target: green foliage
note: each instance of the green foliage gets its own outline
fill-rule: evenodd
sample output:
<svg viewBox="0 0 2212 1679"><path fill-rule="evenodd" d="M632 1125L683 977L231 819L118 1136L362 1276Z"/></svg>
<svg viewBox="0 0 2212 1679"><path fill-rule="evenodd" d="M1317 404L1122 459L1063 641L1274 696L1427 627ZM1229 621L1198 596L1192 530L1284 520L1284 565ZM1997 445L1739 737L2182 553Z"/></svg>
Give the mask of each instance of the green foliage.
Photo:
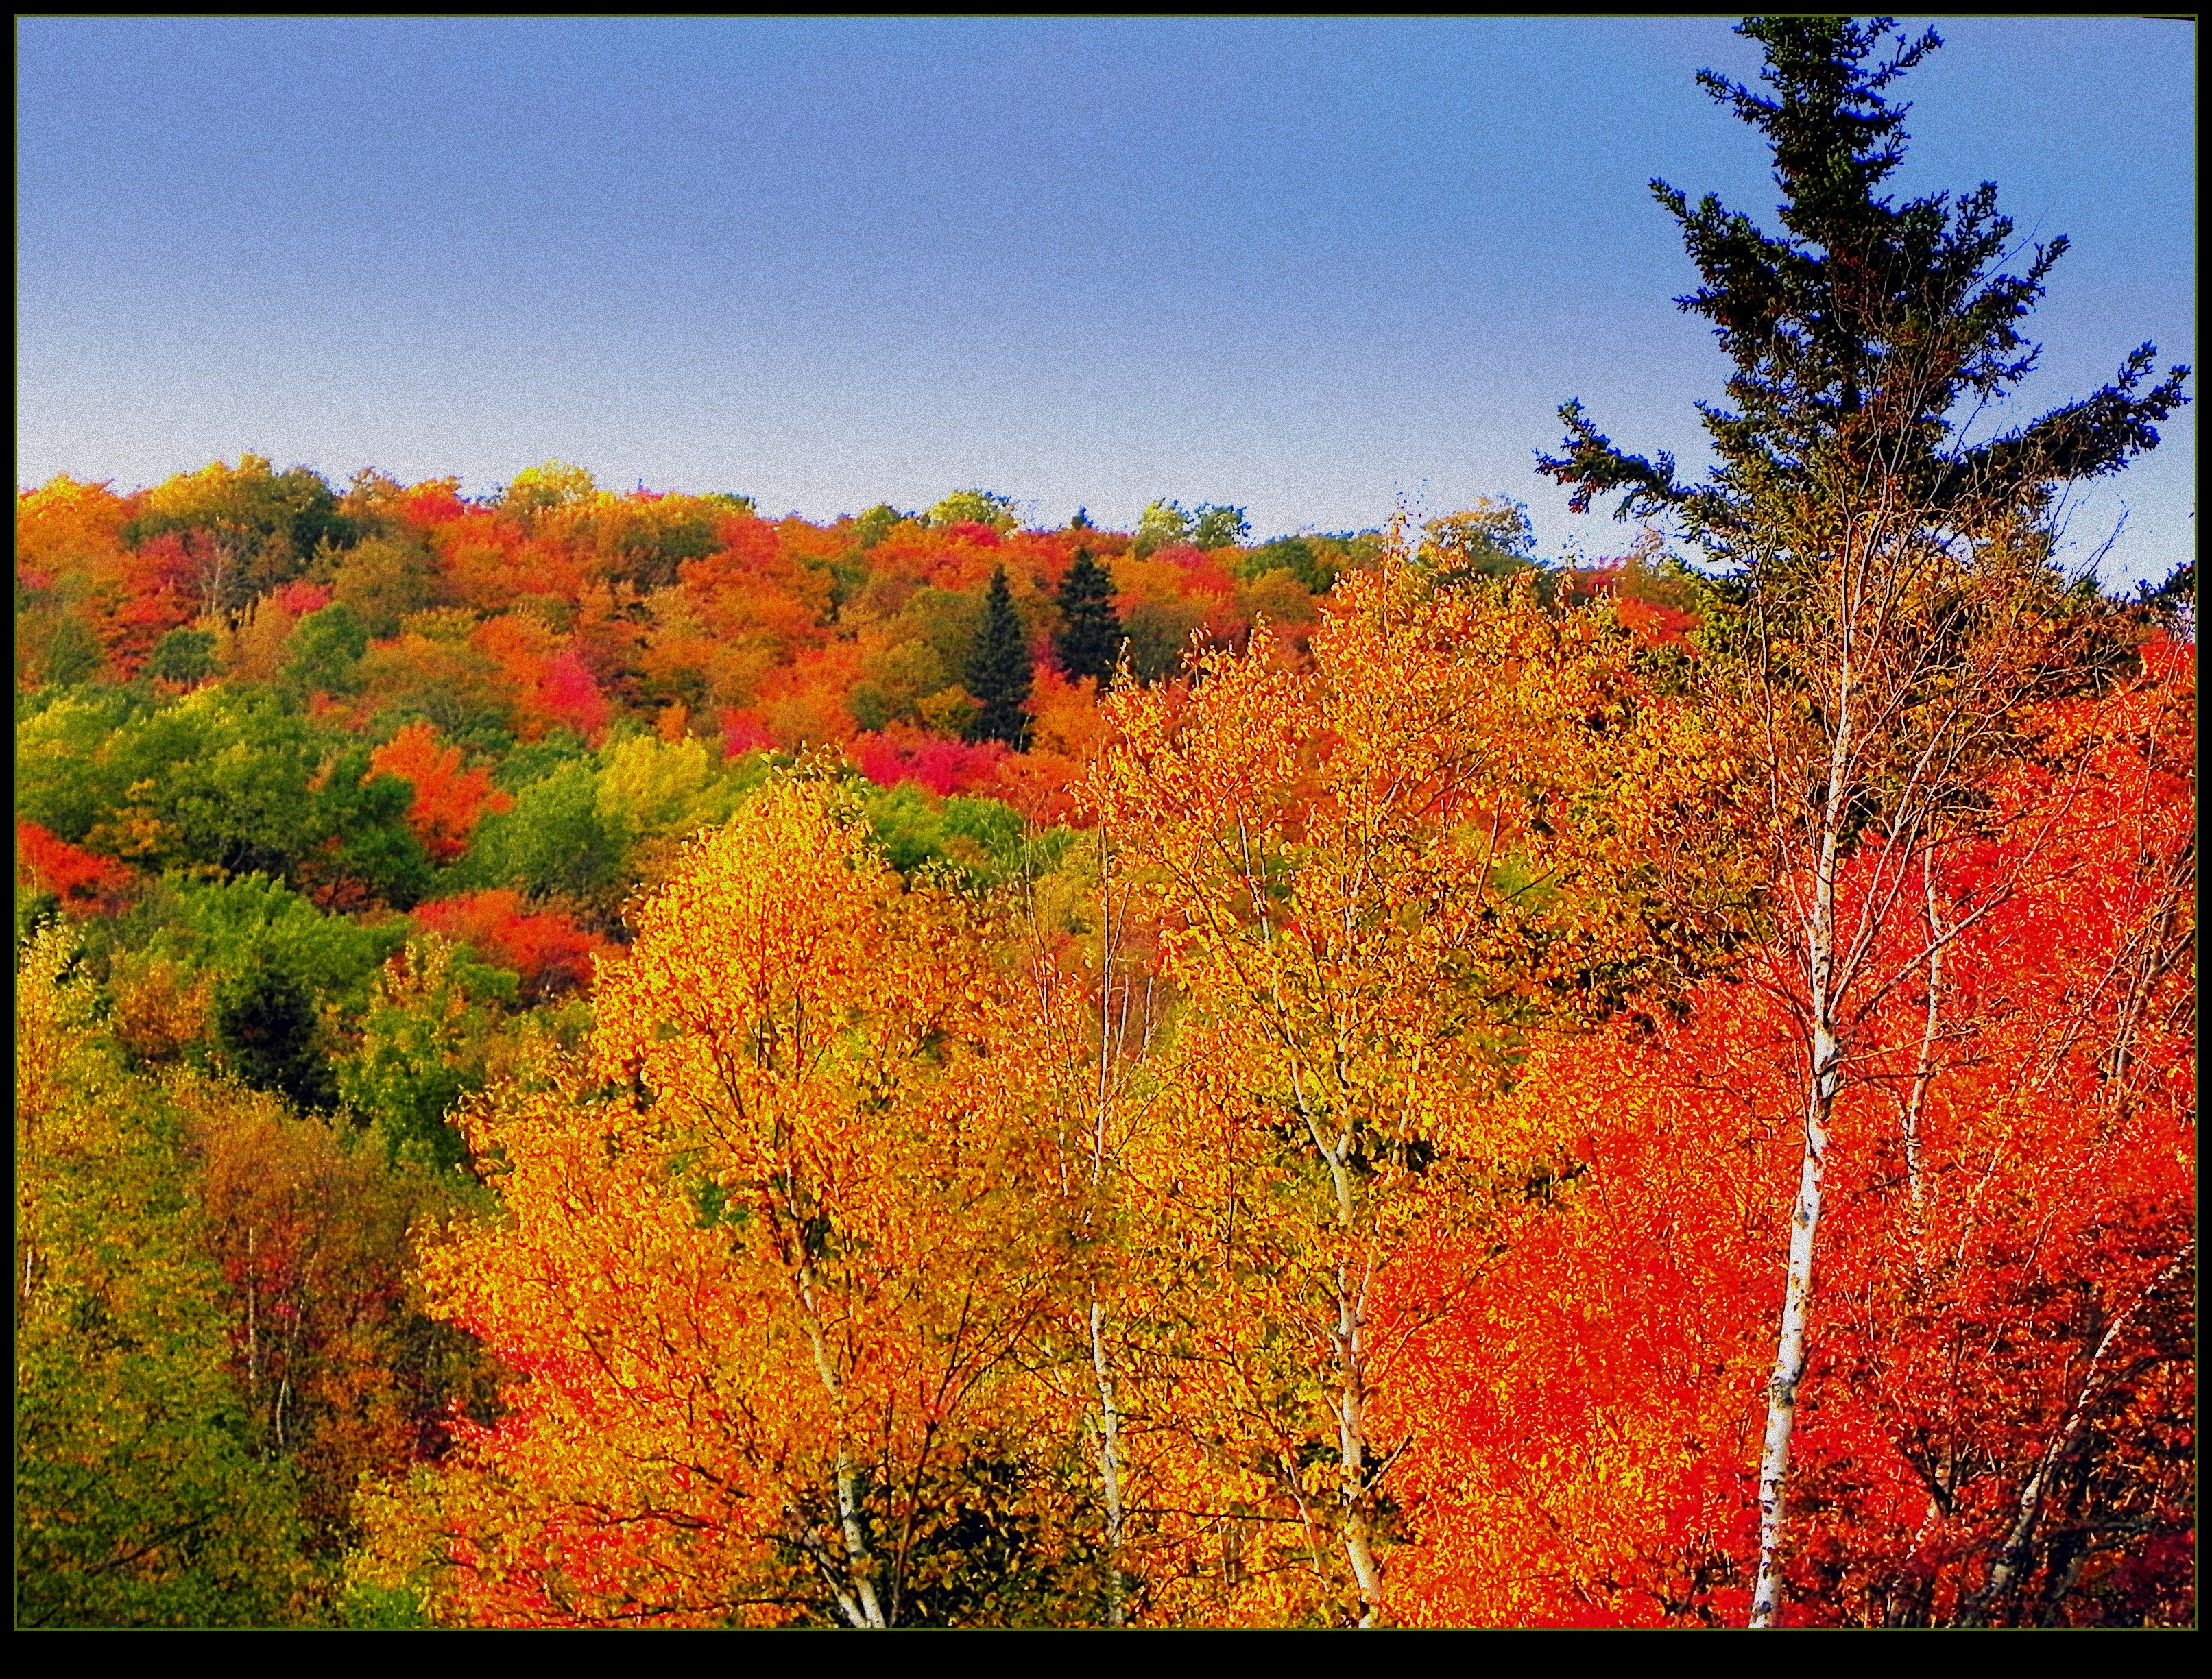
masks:
<svg viewBox="0 0 2212 1679"><path fill-rule="evenodd" d="M73 612L51 609L19 615L17 628L17 670L19 681L64 688L91 681L101 672L106 656L97 637L79 615Z"/></svg>
<svg viewBox="0 0 2212 1679"><path fill-rule="evenodd" d="M404 923L366 927L340 916L325 914L282 883L258 874L221 882L173 882L167 904L152 908L167 921L147 942L155 952L217 975L240 975L264 967L289 977L312 996L348 1012L357 1012L367 1000L370 981L385 960L404 943Z"/></svg>
<svg viewBox="0 0 2212 1679"><path fill-rule="evenodd" d="M1131 670L1139 682L1157 682L1180 671L1194 632L1203 630L1206 622L1203 609L1186 601L1166 601L1153 597L1137 603L1124 621Z"/></svg>
<svg viewBox="0 0 2212 1679"><path fill-rule="evenodd" d="M598 794L599 768L592 761L577 760L519 791L513 810L486 817L477 828L470 851L450 873L453 888L512 887L532 897L566 896L611 913L619 900L630 833L620 812L601 809Z"/></svg>
<svg viewBox="0 0 2212 1679"><path fill-rule="evenodd" d="M362 1023L361 1046L337 1069L337 1094L358 1120L378 1131L392 1157L409 1153L441 1169L465 1166L470 1161L465 1142L449 1117L455 1106L483 1085L488 1019L469 994L496 973L471 962L460 949L434 936L415 942L380 975L375 997ZM513 975L498 974L507 995L514 990Z"/></svg>
<svg viewBox="0 0 2212 1679"><path fill-rule="evenodd" d="M344 694L357 691L361 685L359 665L368 645L368 631L351 609L343 603L335 603L302 619L288 643L289 656L284 673L284 684L295 692Z"/></svg>
<svg viewBox="0 0 2212 1679"><path fill-rule="evenodd" d="M1120 653L1123 627L1113 607L1114 589L1110 573L1085 548L1078 549L1056 597L1063 625L1054 644L1062 668L1069 677L1092 677L1103 685L1110 679Z"/></svg>
<svg viewBox="0 0 2212 1679"><path fill-rule="evenodd" d="M1142 510L1134 535L1133 551L1142 558L1161 548L1184 542L1188 539L1192 521L1190 514L1176 502L1157 499Z"/></svg>
<svg viewBox="0 0 2212 1679"><path fill-rule="evenodd" d="M684 561L708 555L720 546L717 530L720 522L743 498L668 496L653 500L598 497L578 508L569 529L599 549L607 574L647 592L674 585Z"/></svg>
<svg viewBox="0 0 2212 1679"><path fill-rule="evenodd" d="M848 693L847 707L862 729L879 731L893 722L912 721L920 716L922 702L957 685L957 676L966 664L951 664L929 639L891 639L887 645L872 651L862 662L862 677Z"/></svg>
<svg viewBox="0 0 2212 1679"><path fill-rule="evenodd" d="M1710 320L1736 370L1728 386L1731 408L1703 408L1716 462L1705 485L1678 483L1669 454L1650 460L1618 451L1569 403L1564 455L1540 460L1540 470L1572 488L1577 512L1601 495L1618 496L1618 517L1674 516L1698 544L1726 563L1816 575L1833 561L1843 537L1833 520L1849 491L1879 473L1886 501L1930 531L1978 534L2043 517L2059 483L2112 472L2158 441L2154 426L2185 402L2183 367L2146 391L2155 349L2147 343L2129 355L2113 381L2092 396L1980 443L1964 441L1965 425L2026 379L2038 356L2016 324L2039 302L2066 239L2039 245L2021 276L1995 270L2015 248L2012 221L1996 213L1995 185L1897 203L1877 191L1905 159L1904 106L1889 103L1883 91L1941 43L1933 32L1884 51L1885 19L1865 24L1826 16L1754 18L1738 27L1765 49L1765 95L1705 71L1706 91L1768 139L1784 198L1778 238L1708 195L1697 203L1661 180L1652 191L1676 221L1705 282L1681 305Z"/></svg>
<svg viewBox="0 0 2212 1679"><path fill-rule="evenodd" d="M398 909L410 908L428 892L434 877L431 858L406 821L415 796L411 785L399 776L374 772L369 749L357 745L340 753L325 772L314 812L318 825L328 837L294 870L295 878L320 886L344 883L343 895L365 898Z"/></svg>
<svg viewBox="0 0 2212 1679"><path fill-rule="evenodd" d="M143 670L149 676L184 685L198 682L216 673L216 637L212 632L180 628L168 631L156 645Z"/></svg>
<svg viewBox="0 0 2212 1679"><path fill-rule="evenodd" d="M592 496L597 486L589 470L556 460L549 460L539 466L526 469L507 485L498 498L498 505L505 509L528 515L580 502Z"/></svg>
<svg viewBox="0 0 2212 1679"><path fill-rule="evenodd" d="M254 873L325 885L346 878L368 894L410 903L427 881L428 859L404 822L410 796L404 784L381 777L362 786L368 755L348 735L323 730L290 710L267 689L216 685L169 703L146 705L139 696L89 694L52 705L18 729L18 811L69 840L154 872L177 870L216 877Z"/></svg>
<svg viewBox="0 0 2212 1679"><path fill-rule="evenodd" d="M965 733L972 741L999 740L1019 750L1026 743L1030 723L1024 709L1031 690L1034 670L1027 632L1014 606L1005 568L996 567L986 599L984 618L975 653L968 667L965 687L979 707Z"/></svg>
<svg viewBox="0 0 2212 1679"><path fill-rule="evenodd" d="M282 1094L302 1109L327 1109L336 1094L329 1061L321 1046L319 1016L305 985L283 969L265 961L223 979L216 991L214 1017L215 1035L223 1066L247 1087Z"/></svg>
<svg viewBox="0 0 2212 1679"><path fill-rule="evenodd" d="M443 591L434 557L417 542L386 535L365 540L340 557L331 569L328 579L335 604L346 606L372 639L386 639L399 634L405 618L439 604Z"/></svg>
<svg viewBox="0 0 2212 1679"><path fill-rule="evenodd" d="M998 800L957 796L939 797L908 782L888 788L867 788L860 805L890 864L909 879L935 869L950 870L969 890L986 891L1052 866L1073 838L1060 829L1032 841L1019 815Z"/></svg>
<svg viewBox="0 0 2212 1679"><path fill-rule="evenodd" d="M153 1086L129 1078L94 1031L85 986L64 979L68 947L57 931L33 943L18 977L17 1177L18 1180L15 1455L16 1620L18 1627L264 1625L301 1619L310 1588L295 1500L286 1472L252 1456L245 1413L226 1370L228 1352L215 1269L197 1253L174 1125Z"/></svg>
<svg viewBox="0 0 2212 1679"><path fill-rule="evenodd" d="M434 609L410 616L398 641L372 647L362 659L362 678L393 730L410 721L428 721L444 738L477 754L501 755L512 744L514 696L496 659L465 639L476 615L454 609Z"/></svg>
<svg viewBox="0 0 2212 1679"><path fill-rule="evenodd" d="M1248 552L1239 565L1240 574L1255 580L1271 570L1288 570L1311 595L1328 594L1342 570L1363 568L1371 564L1381 552L1383 538L1379 531L1355 533L1314 534L1275 538Z"/></svg>
<svg viewBox="0 0 2212 1679"><path fill-rule="evenodd" d="M878 503L861 513L855 521L856 534L860 547L864 551L873 548L898 524L912 518L887 503Z"/></svg>
<svg viewBox="0 0 2212 1679"><path fill-rule="evenodd" d="M1480 579L1500 579L1534 568L1534 536L1523 504L1485 498L1475 507L1430 520L1422 527L1426 539L1417 552L1417 564L1440 585L1463 584Z"/></svg>
<svg viewBox="0 0 2212 1679"><path fill-rule="evenodd" d="M130 690L94 687L73 690L49 685L31 702L20 698L15 760L17 815L40 823L70 843L82 845L96 822L112 807L113 797L128 785L102 773L100 758L110 738L147 709Z"/></svg>
<svg viewBox="0 0 2212 1679"><path fill-rule="evenodd" d="M595 797L601 819L640 839L683 838L703 827L726 821L744 796L736 779L727 774L699 739L687 736L671 742L653 735L634 734L611 740L599 755L600 767Z"/></svg>
<svg viewBox="0 0 2212 1679"><path fill-rule="evenodd" d="M493 785L513 794L546 777L562 767L586 759L591 750L572 730L558 728L550 730L535 741L514 743L512 749L497 757L492 766Z"/></svg>
<svg viewBox="0 0 2212 1679"><path fill-rule="evenodd" d="M1242 507L1201 503L1193 512L1188 540L1193 545L1204 550L1242 546L1249 536L1249 524Z"/></svg>
<svg viewBox="0 0 2212 1679"><path fill-rule="evenodd" d="M1203 503L1189 512L1173 500L1156 500L1141 513L1135 534L1134 549L1141 558L1162 548L1187 543L1204 549L1240 546L1249 536L1249 527L1243 508Z"/></svg>
<svg viewBox="0 0 2212 1679"><path fill-rule="evenodd" d="M939 529L963 523L984 524L1003 533L1015 529L1019 522L1012 498L978 488L951 493L933 506L927 516L928 524Z"/></svg>

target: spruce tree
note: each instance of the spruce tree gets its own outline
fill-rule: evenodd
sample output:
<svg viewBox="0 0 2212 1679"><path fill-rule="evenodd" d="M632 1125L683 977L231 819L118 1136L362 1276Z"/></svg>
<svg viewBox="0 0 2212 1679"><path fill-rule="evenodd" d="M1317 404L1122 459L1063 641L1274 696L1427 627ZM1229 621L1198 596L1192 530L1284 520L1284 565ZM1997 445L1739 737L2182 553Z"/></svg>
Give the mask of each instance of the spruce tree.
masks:
<svg viewBox="0 0 2212 1679"><path fill-rule="evenodd" d="M1032 688L1032 661L1026 632L1014 606L1004 566L995 569L986 602L984 620L967 674L967 687L979 707L966 732L969 741L998 740L1020 750L1025 744L1029 722L1024 708Z"/></svg>
<svg viewBox="0 0 2212 1679"><path fill-rule="evenodd" d="M1112 677L1123 638L1123 627L1112 605L1113 583L1109 573L1086 549L1079 549L1056 597L1064 626L1054 643L1061 667L1069 677L1094 677L1103 686Z"/></svg>

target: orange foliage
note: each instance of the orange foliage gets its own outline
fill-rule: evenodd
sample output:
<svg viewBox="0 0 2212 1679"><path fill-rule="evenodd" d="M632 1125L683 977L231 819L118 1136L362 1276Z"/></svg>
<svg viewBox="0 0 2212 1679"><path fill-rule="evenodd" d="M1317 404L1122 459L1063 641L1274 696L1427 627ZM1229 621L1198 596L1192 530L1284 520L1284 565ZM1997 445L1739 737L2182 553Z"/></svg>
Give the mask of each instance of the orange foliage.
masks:
<svg viewBox="0 0 2212 1679"><path fill-rule="evenodd" d="M371 754L371 773L388 773L409 781L416 791L408 815L410 827L437 864L448 864L465 852L475 825L487 814L501 814L513 808L512 797L492 787L488 770L462 770L462 752L458 746L439 747L434 729L428 723L408 724Z"/></svg>
<svg viewBox="0 0 2212 1679"><path fill-rule="evenodd" d="M817 789L783 783L760 794L733 824L698 840L670 886L642 910L634 952L606 973L588 1076L574 1069L497 1097L471 1117L471 1141L498 1171L504 1214L429 1256L427 1282L440 1311L481 1335L519 1377L496 1427L457 1427L458 1451L428 1508L385 1505L386 1545L410 1525L443 1555L440 1591L473 1621L512 1625L776 1623L808 1610L856 1626L898 1624L927 1603L933 1506L969 1451L1010 1448L1000 1374L1054 1277L1039 1173L1047 1160L1015 1056L1001 1066L991 966L950 903L910 895Z"/></svg>
<svg viewBox="0 0 2212 1679"><path fill-rule="evenodd" d="M52 581L102 575L122 555L121 531L132 513L129 502L112 492L108 483L78 481L63 474L38 488L19 490L15 564L20 575L28 571Z"/></svg>

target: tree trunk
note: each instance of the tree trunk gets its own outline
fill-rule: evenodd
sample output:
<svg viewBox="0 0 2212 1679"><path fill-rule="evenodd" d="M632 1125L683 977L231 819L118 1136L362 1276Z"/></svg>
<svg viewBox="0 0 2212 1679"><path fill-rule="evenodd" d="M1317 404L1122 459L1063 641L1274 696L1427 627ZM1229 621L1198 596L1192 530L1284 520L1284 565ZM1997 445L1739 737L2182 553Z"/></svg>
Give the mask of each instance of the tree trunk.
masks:
<svg viewBox="0 0 2212 1679"><path fill-rule="evenodd" d="M1837 685L1836 724L1831 748L1806 947L1809 1013L1808 1076L1799 1188L1792 1218L1785 1287L1759 1475L1759 1557L1750 1621L1754 1628L1779 1626L1784 1603L1783 1555L1786 1530L1788 1474L1798 1390L1805 1371L1822 1185L1842 1059L1837 1033L1836 883L1852 758L1853 671L1847 639Z"/></svg>

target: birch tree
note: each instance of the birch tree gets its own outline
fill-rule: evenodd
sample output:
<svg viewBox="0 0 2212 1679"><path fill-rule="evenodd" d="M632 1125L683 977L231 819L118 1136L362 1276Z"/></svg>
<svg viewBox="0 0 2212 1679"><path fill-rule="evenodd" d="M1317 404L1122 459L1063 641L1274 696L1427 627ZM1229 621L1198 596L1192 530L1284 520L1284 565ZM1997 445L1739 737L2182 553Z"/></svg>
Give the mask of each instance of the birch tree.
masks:
<svg viewBox="0 0 2212 1679"><path fill-rule="evenodd" d="M1728 573L1736 609L1708 629L1705 667L1715 702L1737 718L1765 783L1761 840L1795 962L1784 987L1802 1036L1802 1143L1759 1474L1760 1534L1753 1624L1781 1621L1790 1442L1811 1330L1814 1266L1835 1106L1872 1009L1905 975L1881 955L1893 918L1919 915L1922 859L1978 820L1962 790L1972 767L2006 751L2015 708L2095 662L2093 597L2051 562L2052 510L2065 485L2113 472L2159 441L2155 427L2184 402L2185 367L2154 380L2155 347L2139 347L2103 389L2012 429L1993 430L1986 418L2033 369L2039 351L2021 332L2067 241L2017 247L1993 184L1897 203L1880 189L1905 158L1905 112L1886 92L1941 41L1886 37L1889 19L1752 18L1739 29L1765 48L1764 93L1702 71L1700 84L1771 144L1783 232L1654 181L1705 281L1680 306L1708 319L1734 366L1726 406L1700 405L1716 462L1704 483L1679 482L1672 458L1627 455L1568 403L1564 452L1540 468L1571 488L1577 512L1611 494L1622 518L1670 515ZM1923 969L1990 907L1962 905L1922 951ZM1871 847L1868 890L1845 906L1836 890L1844 864Z"/></svg>
<svg viewBox="0 0 2212 1679"><path fill-rule="evenodd" d="M1607 1009L1607 980L1645 959L1645 930L1613 891L1608 846L1639 855L1717 775L1684 716L1636 690L1608 612L1551 615L1527 586L1437 591L1400 554L1341 585L1307 673L1291 668L1259 633L1246 652L1197 655L1185 689L1117 688L1107 707L1120 736L1086 788L1142 912L1162 924L1163 971L1183 999L1169 1078L1180 1115L1131 1141L1125 1191L1133 1242L1174 1272L1178 1411L1194 1452L1189 1502L1206 1507L1222 1554L1213 1615L1380 1622L1389 1618L1389 1475L1405 1441L1379 1436L1373 1419L1414 1318L1472 1287L1482 1259L1395 1318L1377 1306L1391 1268L1519 1199L1553 1140L1496 1129L1491 1109L1531 1027Z"/></svg>

